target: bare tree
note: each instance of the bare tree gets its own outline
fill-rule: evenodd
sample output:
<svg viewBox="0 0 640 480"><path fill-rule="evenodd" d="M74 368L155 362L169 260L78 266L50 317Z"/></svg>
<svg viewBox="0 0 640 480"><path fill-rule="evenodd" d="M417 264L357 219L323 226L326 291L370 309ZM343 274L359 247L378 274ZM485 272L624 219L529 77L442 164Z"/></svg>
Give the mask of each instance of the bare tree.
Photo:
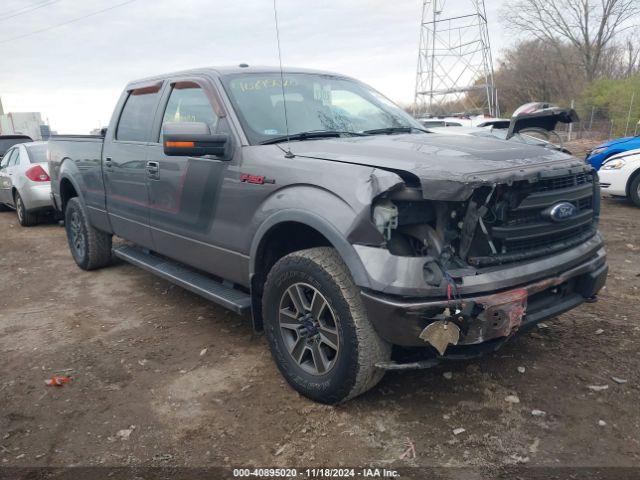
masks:
<svg viewBox="0 0 640 480"><path fill-rule="evenodd" d="M569 43L579 52L581 65L587 81L592 81L598 76L605 52L614 41L617 34L634 26L634 15L640 13L640 0L509 0L504 9L505 26L515 31L531 34L537 38L559 46L564 43Z"/></svg>
<svg viewBox="0 0 640 480"><path fill-rule="evenodd" d="M638 71L638 65L640 58L640 47L630 36L625 42L625 51L626 55L625 70L624 75L627 77L632 75Z"/></svg>
<svg viewBox="0 0 640 480"><path fill-rule="evenodd" d="M536 39L522 41L502 52L494 76L496 86L498 90L501 110L505 113L511 112L524 103L535 101L542 101L556 103L567 107L573 99L577 98L584 87L586 82L582 73L581 63L575 61L578 56L575 48L567 43L555 46L546 41ZM558 61L559 56L568 60Z"/></svg>

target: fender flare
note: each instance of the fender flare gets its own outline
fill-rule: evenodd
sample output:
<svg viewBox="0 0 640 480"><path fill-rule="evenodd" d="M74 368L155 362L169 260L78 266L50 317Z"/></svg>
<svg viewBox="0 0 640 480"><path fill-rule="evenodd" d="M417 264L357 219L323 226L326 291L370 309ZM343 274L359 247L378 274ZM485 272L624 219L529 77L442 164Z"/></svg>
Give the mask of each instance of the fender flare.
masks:
<svg viewBox="0 0 640 480"><path fill-rule="evenodd" d="M254 277L257 252L260 245L266 234L277 225L286 222L295 222L303 224L314 229L323 235L337 251L345 263L351 274L355 284L361 287L368 288L370 284L367 272L359 256L354 248L337 228L324 218L310 211L294 209L285 209L270 216L260 225L255 234L251 246L249 272L250 278Z"/></svg>
<svg viewBox="0 0 640 480"><path fill-rule="evenodd" d="M84 194L77 181L74 177L73 172L69 172L69 167L64 167L70 162L75 168L75 165L70 158L64 158L60 163L60 176L58 180L58 186L54 192L54 194L57 193L60 198L60 208L63 209L62 202L62 184L63 180L68 180L71 184L75 190L78 195L78 197L83 204L86 205L84 198Z"/></svg>

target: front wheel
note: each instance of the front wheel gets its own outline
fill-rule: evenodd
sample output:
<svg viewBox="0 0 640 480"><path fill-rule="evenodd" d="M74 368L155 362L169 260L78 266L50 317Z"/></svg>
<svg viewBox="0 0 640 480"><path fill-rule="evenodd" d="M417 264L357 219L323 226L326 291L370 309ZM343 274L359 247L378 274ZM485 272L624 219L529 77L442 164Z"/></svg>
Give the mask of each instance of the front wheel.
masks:
<svg viewBox="0 0 640 480"><path fill-rule="evenodd" d="M640 207L640 174L635 176L635 177L629 186L629 197L634 204L638 207Z"/></svg>
<svg viewBox="0 0 640 480"><path fill-rule="evenodd" d="M89 222L84 207L78 198L74 197L68 201L65 210L65 225L69 246L73 257L78 266L85 270L91 270L103 267L110 263L111 259L112 236L93 227Z"/></svg>
<svg viewBox="0 0 640 480"><path fill-rule="evenodd" d="M367 317L358 289L355 285L346 266L336 251L331 248L321 247L291 253L278 261L269 273L264 289L263 304L265 331L273 357L280 371L292 387L312 400L329 404L341 403L366 391L378 383L384 374L383 370L376 368L375 363L389 361L392 346L379 337Z"/></svg>

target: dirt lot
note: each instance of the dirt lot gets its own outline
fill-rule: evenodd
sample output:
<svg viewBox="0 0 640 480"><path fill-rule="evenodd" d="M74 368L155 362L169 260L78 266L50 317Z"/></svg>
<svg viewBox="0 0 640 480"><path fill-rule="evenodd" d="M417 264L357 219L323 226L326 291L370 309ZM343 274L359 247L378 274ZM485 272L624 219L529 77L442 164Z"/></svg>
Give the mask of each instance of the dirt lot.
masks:
<svg viewBox="0 0 640 480"><path fill-rule="evenodd" d="M471 466L479 476L491 475L506 465L549 466L640 466L640 355L640 289L640 210L623 201L603 200L602 227L609 249L610 277L598 303L584 305L511 342L496 354L479 360L446 365L425 371L387 374L380 385L367 394L337 408L313 404L287 386L271 361L265 338L254 336L249 322L123 262L90 274L77 269L70 256L63 229L53 223L26 229L19 227L14 213L0 213L0 466L277 466L320 467L368 465L392 468L414 466ZM46 387L44 380L57 372L70 372L74 381L60 388ZM546 412L544 416L531 415L534 409Z"/></svg>

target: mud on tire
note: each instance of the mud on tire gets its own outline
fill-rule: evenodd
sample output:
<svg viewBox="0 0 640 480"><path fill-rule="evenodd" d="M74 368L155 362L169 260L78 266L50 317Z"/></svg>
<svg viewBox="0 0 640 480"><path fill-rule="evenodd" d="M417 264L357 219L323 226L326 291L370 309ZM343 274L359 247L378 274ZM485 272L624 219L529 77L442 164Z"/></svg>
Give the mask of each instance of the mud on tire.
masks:
<svg viewBox="0 0 640 480"><path fill-rule="evenodd" d="M341 403L363 393L377 384L384 375L384 371L375 367L376 363L390 360L391 346L380 338L368 320L358 289L355 285L345 264L333 248L319 247L291 253L279 260L269 272L265 285L263 299L263 312L266 336L274 359L280 371L292 387L305 396L316 401L329 404ZM316 363L316 351L323 353L318 355L325 359ZM325 369L313 367L327 360ZM324 343L323 331L333 340ZM302 356L300 343L303 339L305 343ZM296 302L294 292L301 292ZM295 308L304 303L308 308ZM303 316L298 310L308 310ZM334 347L328 346L337 338ZM296 328L295 321L302 325Z"/></svg>
<svg viewBox="0 0 640 480"><path fill-rule="evenodd" d="M112 236L106 233L96 229L90 225L85 209L80 200L76 196L68 201L65 210L65 227L70 249L73 257L78 266L85 270L91 270L103 267L109 264L111 260Z"/></svg>

